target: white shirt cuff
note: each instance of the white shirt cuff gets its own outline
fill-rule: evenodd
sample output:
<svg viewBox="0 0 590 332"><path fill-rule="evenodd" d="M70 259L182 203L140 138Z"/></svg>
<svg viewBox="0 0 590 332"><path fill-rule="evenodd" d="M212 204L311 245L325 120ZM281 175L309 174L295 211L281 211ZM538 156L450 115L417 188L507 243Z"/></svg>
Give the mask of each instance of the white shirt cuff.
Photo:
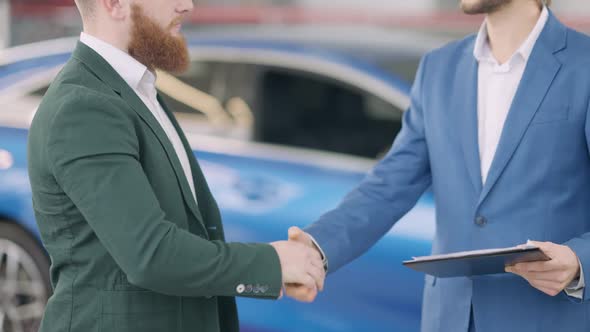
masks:
<svg viewBox="0 0 590 332"><path fill-rule="evenodd" d="M578 280L573 280L564 290L568 296L570 296L578 299L582 299L585 286L584 274L582 266L580 261L578 260L580 268L580 275Z"/></svg>
<svg viewBox="0 0 590 332"><path fill-rule="evenodd" d="M321 256L323 262L324 268L327 273L328 270L328 262L327 258L322 249L314 238L313 236L308 233L307 233L314 245L319 252Z"/></svg>

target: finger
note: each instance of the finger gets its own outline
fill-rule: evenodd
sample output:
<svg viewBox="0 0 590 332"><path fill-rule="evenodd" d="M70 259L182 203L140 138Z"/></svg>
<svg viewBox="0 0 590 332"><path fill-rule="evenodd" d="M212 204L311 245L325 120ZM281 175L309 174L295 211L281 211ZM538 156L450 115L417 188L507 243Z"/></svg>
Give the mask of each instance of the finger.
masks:
<svg viewBox="0 0 590 332"><path fill-rule="evenodd" d="M311 289L316 289L317 291L317 283L314 277L309 273L308 273L303 277L302 281L302 285L307 287Z"/></svg>
<svg viewBox="0 0 590 332"><path fill-rule="evenodd" d="M541 248L545 248L549 249L552 243L550 242L538 241L528 240L526 244L528 245L532 245Z"/></svg>
<svg viewBox="0 0 590 332"><path fill-rule="evenodd" d="M506 266L505 269L505 271L516 275L526 279L526 273L519 270L516 270L514 266Z"/></svg>
<svg viewBox="0 0 590 332"><path fill-rule="evenodd" d="M323 269L324 268L319 268L314 266L310 266L308 270L308 274L315 280L315 285L321 292L323 289L325 277L325 273Z"/></svg>
<svg viewBox="0 0 590 332"><path fill-rule="evenodd" d="M540 290L549 295L554 296L556 295L563 290L563 287L558 283L548 281L536 280L534 281L529 281L530 284L534 287Z"/></svg>
<svg viewBox="0 0 590 332"><path fill-rule="evenodd" d="M516 264L512 266L512 269L519 273L538 272L542 272L558 270L560 267L558 263L554 260L550 260L548 261L540 261L521 263Z"/></svg>
<svg viewBox="0 0 590 332"><path fill-rule="evenodd" d="M534 287L537 289L550 296L555 296L560 293L560 291L556 291L552 289L545 288L539 287Z"/></svg>
<svg viewBox="0 0 590 332"><path fill-rule="evenodd" d="M526 279L533 280L537 280L557 282L557 283L564 284L568 281L569 276L567 272L562 270L554 270L556 271L540 272L531 272L525 273Z"/></svg>
<svg viewBox="0 0 590 332"><path fill-rule="evenodd" d="M309 264L306 264L306 266L302 266L302 268L298 271L296 273L293 277L286 280L285 281L286 284L293 284L304 287L308 288L313 289L317 288L316 282L314 278L310 275L309 270Z"/></svg>
<svg viewBox="0 0 590 332"><path fill-rule="evenodd" d="M555 290L562 290L561 284L559 282L542 280L537 280L531 279L530 278L529 283L536 287L538 287Z"/></svg>
<svg viewBox="0 0 590 332"><path fill-rule="evenodd" d="M530 276L531 275L526 273L520 274L516 272L511 272L518 275L525 279L531 286L540 290L550 295L554 294L556 290L562 290L566 287L563 284L553 280L549 280L535 279ZM510 265L506 267L507 272L510 272L511 268Z"/></svg>
<svg viewBox="0 0 590 332"><path fill-rule="evenodd" d="M310 261L312 265L323 270L325 270L324 268L324 264L322 260L320 259L311 259Z"/></svg>
<svg viewBox="0 0 590 332"><path fill-rule="evenodd" d="M304 240L303 235L304 237L304 233L299 227L293 226L294 227L290 227L288 231L288 236L289 240L300 241Z"/></svg>
<svg viewBox="0 0 590 332"><path fill-rule="evenodd" d="M323 262L322 258L319 252L315 249L309 248L308 252L308 256L310 259L311 260L315 260L319 262Z"/></svg>
<svg viewBox="0 0 590 332"><path fill-rule="evenodd" d="M506 271L513 273L523 278L536 288L536 285L541 284L547 286L551 284L561 289L565 288L569 282L561 280L564 280L568 278L563 275L564 271L540 272L536 272L520 273L511 269L511 267L506 267Z"/></svg>
<svg viewBox="0 0 590 332"><path fill-rule="evenodd" d="M513 266L506 266L505 268L505 272L508 272L516 275L528 280L529 273L531 273L532 272L523 271L522 269L518 270Z"/></svg>
<svg viewBox="0 0 590 332"><path fill-rule="evenodd" d="M528 240L526 245L533 245L541 249L541 251L551 258L552 258L552 252L553 254L555 244L550 242L546 242L534 241Z"/></svg>
<svg viewBox="0 0 590 332"><path fill-rule="evenodd" d="M286 295L290 297L299 301L306 302L312 302L316 298L317 294L317 290L310 289L300 285L294 284L287 284L285 289Z"/></svg>
<svg viewBox="0 0 590 332"><path fill-rule="evenodd" d="M287 296L297 298L306 298L315 293L316 292L312 289L308 288L299 284L290 283L285 285L285 292Z"/></svg>

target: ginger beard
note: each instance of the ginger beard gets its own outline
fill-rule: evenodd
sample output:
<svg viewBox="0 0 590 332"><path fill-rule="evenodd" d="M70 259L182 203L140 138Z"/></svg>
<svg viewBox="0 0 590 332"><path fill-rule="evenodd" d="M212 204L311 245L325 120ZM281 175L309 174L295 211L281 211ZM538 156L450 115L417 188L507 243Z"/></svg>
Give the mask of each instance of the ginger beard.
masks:
<svg viewBox="0 0 590 332"><path fill-rule="evenodd" d="M173 21L168 27L163 28L152 19L144 14L142 8L138 5L133 5L132 10L132 20L131 39L128 48L129 54L149 69L153 71L157 69L173 73L181 73L186 71L190 64L190 60L187 45L185 39L180 34L178 37L169 32L179 21Z"/></svg>

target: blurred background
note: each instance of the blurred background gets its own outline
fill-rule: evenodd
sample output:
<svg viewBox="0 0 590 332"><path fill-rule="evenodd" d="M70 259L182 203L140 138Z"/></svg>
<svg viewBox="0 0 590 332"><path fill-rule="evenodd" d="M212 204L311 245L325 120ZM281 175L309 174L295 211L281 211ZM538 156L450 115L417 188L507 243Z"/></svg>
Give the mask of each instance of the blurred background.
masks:
<svg viewBox="0 0 590 332"><path fill-rule="evenodd" d="M158 72L158 90L178 118L201 165L221 209L228 241L268 242L286 238L288 226L306 226L337 205L342 198L387 151L401 127L402 115L409 105L409 93L420 58L430 50L477 31L484 17L463 15L458 8L458 0L198 0L184 28L189 44L192 62L189 71L179 76ZM0 332L36 332L51 291L49 272L50 258L43 248L34 217L27 172L26 149L28 127L49 84L68 59L81 29L81 20L71 0L0 0ZM238 298L242 330L246 332L296 332L419 331L423 284L433 281L400 265L404 259L429 254L435 227L434 199L428 190L409 213L365 255L328 277L326 289L312 305L286 299L276 302ZM590 0L555 0L552 9L566 25L590 33Z"/></svg>
<svg viewBox="0 0 590 332"><path fill-rule="evenodd" d="M353 0L195 0L196 9L191 21L197 29L200 25L249 24L354 24L373 25L430 31L434 33L446 33L454 35L466 34L474 31L481 18L463 16L458 11L457 0L422 0L402 1L366 0L361 3ZM79 33L81 24L79 16L72 4L74 0L0 0L0 47L4 47L65 36L74 36ZM579 0L558 0L551 6L568 25L584 31L590 30L590 2Z"/></svg>

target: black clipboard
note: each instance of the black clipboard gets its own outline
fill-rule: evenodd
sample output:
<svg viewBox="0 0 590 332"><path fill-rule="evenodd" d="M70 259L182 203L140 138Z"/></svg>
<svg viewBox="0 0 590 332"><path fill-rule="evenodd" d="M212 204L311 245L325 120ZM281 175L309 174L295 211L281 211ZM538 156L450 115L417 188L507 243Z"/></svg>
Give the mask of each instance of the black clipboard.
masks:
<svg viewBox="0 0 590 332"><path fill-rule="evenodd" d="M411 260L404 261L403 265L420 272L441 278L448 277L469 276L505 273L505 266L523 262L542 261L551 260L538 247L526 245L521 246L506 248L469 251L439 255L415 257Z"/></svg>

